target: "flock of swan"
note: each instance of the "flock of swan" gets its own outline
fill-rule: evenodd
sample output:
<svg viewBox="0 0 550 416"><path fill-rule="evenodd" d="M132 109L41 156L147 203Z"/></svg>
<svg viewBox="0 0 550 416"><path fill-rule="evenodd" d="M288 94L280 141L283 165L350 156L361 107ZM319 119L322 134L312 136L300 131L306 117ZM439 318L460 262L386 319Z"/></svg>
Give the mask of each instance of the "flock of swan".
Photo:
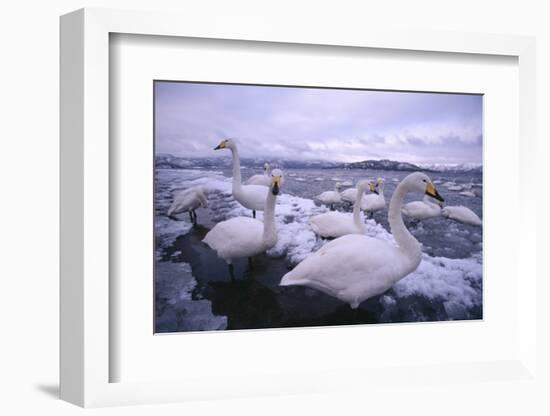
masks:
<svg viewBox="0 0 550 416"><path fill-rule="evenodd" d="M481 225L481 220L473 211L463 206L446 206L434 183L425 173L415 172L405 177L397 186L389 201L388 220L396 245L366 235L363 211L371 216L386 206L384 194L384 179L360 180L354 187L340 193L341 183L336 183L334 190L321 193L317 200L331 208L329 212L313 216L308 220L312 231L320 237L334 239L307 257L281 278L280 286L306 286L316 289L347 303L355 309L366 299L384 293L400 280L417 269L420 263L422 254L421 245L405 226L403 215L419 220L440 216L474 225ZM271 249L277 242L277 231L275 223L276 200L284 184L284 175L280 169L270 170L269 165L265 163L263 174L253 176L243 184L237 145L230 138L222 141L214 150L227 149L232 153L232 194L234 199L252 212L252 217L239 216L217 223L204 237L203 242L228 264L230 275L233 279L233 261L239 258L250 258ZM179 213L188 212L192 223L197 224L196 208L207 207L207 199L204 190L199 186L177 193L167 213L171 218ZM334 205L346 202L354 205L351 213L333 211ZM423 196L422 200L404 204L404 198L409 192ZM256 211L264 211L263 222L256 218Z"/></svg>

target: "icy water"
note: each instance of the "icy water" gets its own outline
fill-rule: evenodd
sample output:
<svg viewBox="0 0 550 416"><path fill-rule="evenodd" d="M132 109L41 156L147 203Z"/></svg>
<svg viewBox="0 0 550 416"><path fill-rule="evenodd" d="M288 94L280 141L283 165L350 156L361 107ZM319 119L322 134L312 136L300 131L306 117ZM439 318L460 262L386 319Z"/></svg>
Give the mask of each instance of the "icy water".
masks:
<svg viewBox="0 0 550 416"><path fill-rule="evenodd" d="M155 318L156 332L166 332L319 326L351 324L477 319L482 318L482 227L458 223L442 217L417 222L405 221L410 230L423 245L423 258L419 268L382 295L367 300L356 310L336 299L310 288L300 287L278 287L281 277L309 254L319 249L326 241L316 237L307 224L308 217L329 210L315 201L315 196L326 190L332 190L336 181L349 181L354 184L360 179L381 177L385 179L386 208L367 221L369 236L393 242L387 221L387 207L397 184L408 172L319 169L286 169L282 193L278 198L276 212L278 239L276 246L265 254L254 257L250 265L246 258L235 261L235 280L231 280L226 263L200 240L218 222L239 215L251 216L251 212L240 205L231 197L231 172L227 170L214 171L197 168L186 170L157 169L156 173L155 218L157 257L155 277ZM428 173L433 181L440 182L437 186L447 205L466 205L482 218L482 178L480 174L452 173ZM198 226L192 227L187 214L180 214L177 221L165 216L174 192L201 184L208 193L209 208L197 210ZM444 183L450 181L471 187L476 196L464 196L446 189ZM243 179L259 172L243 167ZM406 201L421 200L421 196L409 195ZM335 208L342 211L350 211L351 207L342 205Z"/></svg>

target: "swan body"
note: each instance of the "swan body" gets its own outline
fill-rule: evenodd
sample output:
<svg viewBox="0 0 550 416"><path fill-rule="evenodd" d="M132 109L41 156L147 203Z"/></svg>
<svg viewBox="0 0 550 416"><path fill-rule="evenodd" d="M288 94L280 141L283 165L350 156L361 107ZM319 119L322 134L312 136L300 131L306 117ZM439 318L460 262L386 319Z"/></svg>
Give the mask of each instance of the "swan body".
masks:
<svg viewBox="0 0 550 416"><path fill-rule="evenodd" d="M464 188L463 186L459 185L453 185L446 188L450 191L453 191L458 192L463 190Z"/></svg>
<svg viewBox="0 0 550 416"><path fill-rule="evenodd" d="M217 255L231 265L234 259L246 257L251 257L261 253L273 247L277 241L277 235L275 225L274 216L276 197L278 193L282 178L282 172L278 169L272 170L272 183L266 196L264 218L263 222L259 220L248 217L238 217L223 221L215 225L204 237L203 242L216 251Z"/></svg>
<svg viewBox="0 0 550 416"><path fill-rule="evenodd" d="M255 217L255 211L263 211L265 205L266 197L268 193L268 187L261 185L242 185L241 174L240 161L236 144L231 139L227 139L220 142L220 144L213 150L224 149L230 149L232 154L233 167L232 168L233 175L232 190L233 197L243 206L253 211L253 217Z"/></svg>
<svg viewBox="0 0 550 416"><path fill-rule="evenodd" d="M342 184L342 186L351 186L353 185L351 181L344 181Z"/></svg>
<svg viewBox="0 0 550 416"><path fill-rule="evenodd" d="M460 192L460 195L470 197L476 197L476 195L473 191L469 190L465 190L465 191Z"/></svg>
<svg viewBox="0 0 550 416"><path fill-rule="evenodd" d="M350 203L354 203L356 198L357 192L357 188L348 188L340 193L341 197L341 199L345 201Z"/></svg>
<svg viewBox="0 0 550 416"><path fill-rule="evenodd" d="M421 245L406 228L403 222L401 211L404 195L409 192L426 193L442 201L434 186L425 174L418 172L409 175L397 186L390 203L388 215L391 230L397 245L362 235L345 235L330 242L298 264L293 270L284 275L280 283L281 286L300 285L311 287L337 298L347 303L353 308L357 308L364 300L382 293L392 287L395 283L415 270L421 262Z"/></svg>
<svg viewBox="0 0 550 416"><path fill-rule="evenodd" d="M333 191L326 191L317 196L317 199L326 205L330 205L330 206L332 210L334 204L338 204L342 201L339 190L340 184L341 183L336 183Z"/></svg>
<svg viewBox="0 0 550 416"><path fill-rule="evenodd" d="M453 220L463 223L473 225L481 225L482 223L481 219L470 209L464 206L447 206L441 210L441 214L446 217Z"/></svg>
<svg viewBox="0 0 550 416"><path fill-rule="evenodd" d="M375 185L378 192L362 196L361 209L371 214L377 211L384 209L386 205L384 194L384 180L379 177Z"/></svg>
<svg viewBox="0 0 550 416"><path fill-rule="evenodd" d="M405 204L402 209L402 213L406 216L416 219L422 220L439 216L441 213L441 206L428 196L425 196L423 201L415 201Z"/></svg>
<svg viewBox="0 0 550 416"><path fill-rule="evenodd" d="M366 230L360 211L360 203L355 202L353 212L353 214L337 212L330 212L316 215L310 218L309 223L314 233L324 238L336 238L348 234L364 234ZM370 185L369 181L365 180L358 183L356 201L361 199L361 195L365 192Z"/></svg>
<svg viewBox="0 0 550 416"><path fill-rule="evenodd" d="M269 164L265 162L264 167L264 172L262 175L258 174L254 175L248 179L245 183L247 185L255 185L270 186L271 182L271 178L269 174Z"/></svg>
<svg viewBox="0 0 550 416"><path fill-rule="evenodd" d="M190 217L193 224L196 224L196 214L195 210L200 207L206 208L208 205L204 190L202 187L195 187L176 193L173 201L167 212L168 217L172 217L180 213L189 212Z"/></svg>

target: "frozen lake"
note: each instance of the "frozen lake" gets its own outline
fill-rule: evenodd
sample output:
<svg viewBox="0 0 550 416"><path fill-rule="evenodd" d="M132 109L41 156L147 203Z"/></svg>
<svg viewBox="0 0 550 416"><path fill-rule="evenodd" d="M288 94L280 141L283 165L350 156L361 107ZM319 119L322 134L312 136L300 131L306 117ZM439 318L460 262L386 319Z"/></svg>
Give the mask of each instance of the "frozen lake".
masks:
<svg viewBox="0 0 550 416"><path fill-rule="evenodd" d="M385 293L362 303L358 310L351 310L347 304L315 290L303 287L278 287L281 277L309 254L319 249L325 242L314 235L307 223L308 217L329 210L315 201L315 196L326 190L332 190L337 180L355 183L362 178L385 178L386 209L375 214L374 219L367 220L369 236L392 241L387 220L387 207L397 183L410 172L330 169L284 169L285 179L275 212L278 234L277 245L265 254L255 257L250 268L246 258L235 262L235 281L231 280L225 262L200 240L218 222L239 215L251 216L251 212L240 205L231 197L231 172L226 169L216 170L194 169L156 169L155 220L156 237L155 318L156 332L319 326L349 324L475 319L482 319L482 227L462 224L440 217L418 222L405 221L411 232L423 244L423 257L419 268ZM465 205L482 218L482 175L469 173L430 173L447 205ZM209 208L197 210L198 225L192 228L187 214L179 214L179 221L168 218L166 212L172 200L173 192L202 184L208 194ZM476 196L465 196L447 189L446 181L470 187ZM245 167L241 170L244 179L259 172ZM350 206L340 205L337 210L350 211ZM422 198L418 196L409 195L406 202Z"/></svg>

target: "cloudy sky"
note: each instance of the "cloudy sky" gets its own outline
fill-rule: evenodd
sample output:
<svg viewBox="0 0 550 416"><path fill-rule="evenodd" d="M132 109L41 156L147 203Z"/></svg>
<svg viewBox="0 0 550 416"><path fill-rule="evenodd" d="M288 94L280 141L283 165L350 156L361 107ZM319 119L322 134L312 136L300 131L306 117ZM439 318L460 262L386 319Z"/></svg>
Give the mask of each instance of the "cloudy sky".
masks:
<svg viewBox="0 0 550 416"><path fill-rule="evenodd" d="M482 97L478 95L444 94L257 86L168 82L155 82L155 136L157 152L192 157L219 156L213 149L223 137L231 137L237 141L241 157L328 160L350 162L368 159L388 159L418 163L482 163Z"/></svg>

